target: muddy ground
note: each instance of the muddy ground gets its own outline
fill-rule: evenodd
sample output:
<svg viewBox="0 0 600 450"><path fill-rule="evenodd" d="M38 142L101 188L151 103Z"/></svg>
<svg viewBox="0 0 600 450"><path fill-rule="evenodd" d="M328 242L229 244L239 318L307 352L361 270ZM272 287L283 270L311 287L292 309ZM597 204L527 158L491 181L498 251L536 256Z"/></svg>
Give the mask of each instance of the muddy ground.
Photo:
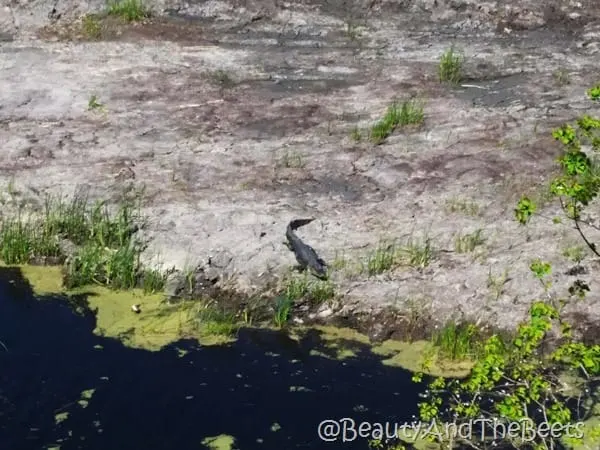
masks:
<svg viewBox="0 0 600 450"><path fill-rule="evenodd" d="M144 190L150 222L146 233L152 240L147 261L182 267L210 261L223 272L222 282L249 293L277 280L296 262L282 242L287 221L300 217L318 218L299 232L329 263L341 268L341 261L364 261L382 239L397 239L400 244L429 238L437 253L426 268L402 267L371 277L342 268L332 275L344 314L379 311L391 305L405 317L430 317L440 321L464 318L508 329L525 316L529 304L544 293L527 268L534 257L554 264L554 292L563 295L577 277L590 284L590 297L571 306L583 325L600 320L600 285L592 276L599 264L588 255L582 263L588 273L572 277L564 273L575 264L562 254L580 243L575 231L550 219L561 214L556 204L548 204L528 228L520 227L513 218L514 205L523 192L540 199L561 148L549 136L552 128L594 109L584 91L599 80L600 7L591 1L569 2L405 0L401 1L300 1L291 3L262 1L151 2L154 18L130 26L106 19L94 39L81 28L81 16L105 10L103 1L13 1L0 8L0 168L3 182L25 199L38 199L48 192L69 192L86 187L97 197L115 196L124 190ZM397 131L381 145L351 139L353 128L367 130L394 100L413 96L425 101L425 123L420 127ZM439 84L437 74L438 58L452 45L464 54L466 78L461 88ZM456 236L474 232L481 228L485 243L465 255L455 251ZM89 110L89 101L94 94L100 107Z"/></svg>

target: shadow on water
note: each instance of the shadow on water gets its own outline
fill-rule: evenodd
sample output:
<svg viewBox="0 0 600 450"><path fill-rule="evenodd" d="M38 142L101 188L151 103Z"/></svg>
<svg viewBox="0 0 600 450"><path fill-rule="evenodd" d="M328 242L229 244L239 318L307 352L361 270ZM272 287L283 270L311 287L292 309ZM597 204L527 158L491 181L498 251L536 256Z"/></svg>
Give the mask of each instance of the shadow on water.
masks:
<svg viewBox="0 0 600 450"><path fill-rule="evenodd" d="M8 350L0 346L0 448L15 450L41 450L60 443L60 449L202 449L204 438L227 434L235 439L235 448L284 450L296 448L317 449L330 448L367 449L367 441L323 443L317 435L317 423L327 418L353 417L356 421L382 422L410 420L418 400L418 391L405 370L386 366L362 344L352 343L356 356L341 362L309 353L311 349L326 353L319 331L311 332L299 342L272 331L243 329L236 343L217 347L203 347L189 340L183 340L155 352L125 347L119 341L94 335L95 315L88 309L86 296L75 299L36 296L18 268L0 268L0 339ZM94 390L87 406L79 404L82 392ZM56 415L69 412L66 420L56 424Z"/></svg>

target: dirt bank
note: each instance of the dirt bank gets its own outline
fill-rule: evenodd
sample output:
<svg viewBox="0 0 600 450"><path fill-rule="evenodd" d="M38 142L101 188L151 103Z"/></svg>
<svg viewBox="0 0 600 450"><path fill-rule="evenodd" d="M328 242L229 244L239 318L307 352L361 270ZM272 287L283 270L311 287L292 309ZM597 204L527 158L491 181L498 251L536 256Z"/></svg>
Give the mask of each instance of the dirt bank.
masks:
<svg viewBox="0 0 600 450"><path fill-rule="evenodd" d="M68 192L86 186L98 197L145 187L146 213L150 218L148 260L181 267L210 260L222 273L221 283L248 292L274 282L294 263L293 255L282 245L284 229L290 219L312 215L319 219L301 230L302 237L336 268L333 279L344 315L371 314L391 305L405 317L416 314L441 321L463 317L507 329L523 318L531 301L543 294L527 268L534 257L553 263L556 292L563 294L576 277L563 275L573 264L562 253L580 243L574 231L541 217L524 229L513 221L514 204L522 192L543 198L542 187L559 149L549 136L551 128L590 109L584 90L597 81L600 8L592 2L463 1L275 2L194 2L158 1L150 4L155 18L130 26L106 19L98 29L81 27L80 16L104 9L103 2L37 1L21 2L1 8L0 81L0 167L2 179L26 201L38 200L47 192ZM352 139L354 127L363 131L380 118L394 98L406 99L414 95L425 101L423 126L395 132L381 146ZM422 246L428 237L433 250L427 264L406 264L372 277L353 267L369 258L381 239L396 239L401 246ZM452 45L465 54L466 86L454 88L437 83L437 64L442 53ZM600 320L599 283L590 276L599 264L588 256L582 263L588 273L577 276L591 286L591 296L570 308L591 324ZM456 242L480 228L483 239L472 251L458 253ZM550 204L543 212L548 219L560 213Z"/></svg>

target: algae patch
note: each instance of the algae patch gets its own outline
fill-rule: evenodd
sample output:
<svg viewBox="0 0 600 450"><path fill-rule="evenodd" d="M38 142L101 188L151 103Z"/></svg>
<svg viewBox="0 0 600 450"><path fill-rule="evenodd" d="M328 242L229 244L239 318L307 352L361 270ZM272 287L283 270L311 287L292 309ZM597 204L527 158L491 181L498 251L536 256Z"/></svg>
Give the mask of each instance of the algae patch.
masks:
<svg viewBox="0 0 600 450"><path fill-rule="evenodd" d="M423 370L422 364L427 358L432 363L428 365L426 373L433 376L439 376L457 378L465 377L469 374L475 362L468 360L449 360L441 357L432 343L428 341L416 341L411 343L388 340L373 348L373 353L389 357L381 362L384 364L391 366L401 367L412 372L418 372Z"/></svg>
<svg viewBox="0 0 600 450"><path fill-rule="evenodd" d="M339 360L357 357L368 348L370 352L383 357L382 364L391 366L400 367L413 372L423 371L423 363L427 360L431 361L426 373L433 376L456 377L463 377L469 374L474 362L468 360L456 361L450 361L441 357L432 343L428 341L416 341L412 343L388 340L380 344L372 345L368 337L354 330L346 328L338 328L327 326L316 326L311 328L320 332L320 337L324 346L318 350L311 350L309 354ZM297 340L302 339L311 329L299 328L293 337Z"/></svg>
<svg viewBox="0 0 600 450"><path fill-rule="evenodd" d="M202 445L212 450L235 450L235 440L232 436L226 435L220 435L218 436L205 438L202 442Z"/></svg>
<svg viewBox="0 0 600 450"><path fill-rule="evenodd" d="M63 422L68 419L69 415L69 413L67 412L60 412L62 413L57 413L55 416L55 421L56 425L57 425Z"/></svg>
<svg viewBox="0 0 600 450"><path fill-rule="evenodd" d="M38 266L26 265L12 266L0 264L5 267L16 267L20 270L22 275L30 284L34 293L39 295L46 294L53 294L60 293L63 291L61 266Z"/></svg>
<svg viewBox="0 0 600 450"><path fill-rule="evenodd" d="M330 326L316 326L309 328L299 328L292 334L292 338L296 340L302 339L306 334L312 330L317 330L320 334L323 346L320 350L311 350L310 355L323 357L331 359L342 360L358 356L361 351L364 351L366 345L370 347L369 338L361 334L354 330L347 328L338 328Z"/></svg>
<svg viewBox="0 0 600 450"><path fill-rule="evenodd" d="M147 295L140 289L125 291L112 290L102 286L91 286L68 290L63 289L61 268L56 266L34 266L24 265L18 267L29 282L36 295L55 294L67 296L81 295L85 297L91 310L95 310L96 320L95 334L121 340L126 346L156 351L182 338L195 338L203 345L217 345L235 340L230 336L214 334L204 328L197 320L198 310L198 302L185 302L172 306L162 304L163 296L159 294ZM141 313L135 315L130 308L133 304L140 305Z"/></svg>
<svg viewBox="0 0 600 450"><path fill-rule="evenodd" d="M90 390L86 390L81 393L80 400L78 400L78 404L83 408L87 407L95 391L95 389L88 389Z"/></svg>

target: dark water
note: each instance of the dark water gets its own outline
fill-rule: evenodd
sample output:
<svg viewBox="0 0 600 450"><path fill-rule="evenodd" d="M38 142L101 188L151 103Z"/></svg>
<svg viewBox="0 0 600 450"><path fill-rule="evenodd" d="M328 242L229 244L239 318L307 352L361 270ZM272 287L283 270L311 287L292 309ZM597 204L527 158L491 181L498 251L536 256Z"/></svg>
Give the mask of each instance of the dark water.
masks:
<svg viewBox="0 0 600 450"><path fill-rule="evenodd" d="M368 449L367 440L359 438L350 442L324 442L317 435L317 426L323 419L348 417L360 421L379 422L410 421L418 400L418 387L412 383L408 371L382 365L380 359L358 344L353 344L358 356L342 362L308 354L312 348L327 353L316 330L298 343L276 332L241 330L237 343L219 347L202 347L188 341L182 341L156 352L126 348L119 341L92 335L96 319L91 312L78 316L65 300L37 301L18 269L0 267L0 338L9 351L0 346L0 450L42 450L60 441L61 449L143 450L160 449L171 450L202 449L204 438L224 434L235 437L235 448L243 450L261 449L272 450L345 448L350 449ZM96 389L86 409L77 404L82 391ZM71 413L64 422L55 425L55 415L61 412ZM189 353L180 358L176 348L188 349ZM302 386L304 390L292 390L291 386Z"/></svg>

